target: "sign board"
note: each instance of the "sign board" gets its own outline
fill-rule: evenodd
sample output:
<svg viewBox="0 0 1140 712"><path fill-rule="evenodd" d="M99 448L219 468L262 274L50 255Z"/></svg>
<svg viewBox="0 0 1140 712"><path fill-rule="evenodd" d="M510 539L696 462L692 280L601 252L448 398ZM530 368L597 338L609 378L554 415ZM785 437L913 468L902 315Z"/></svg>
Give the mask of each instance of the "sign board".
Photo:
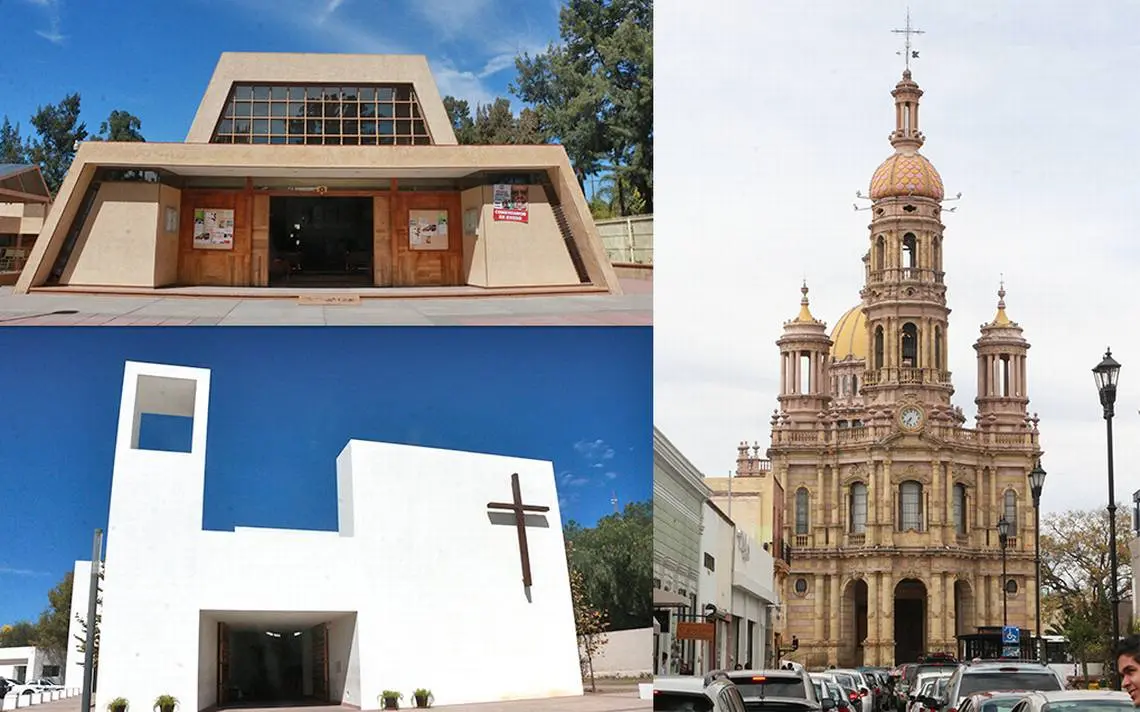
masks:
<svg viewBox="0 0 1140 712"><path fill-rule="evenodd" d="M317 293L300 295L297 302L302 305L357 305L361 304L361 296L358 294L326 294Z"/></svg>
<svg viewBox="0 0 1140 712"><path fill-rule="evenodd" d="M224 209L194 209L194 218L193 248L198 249L232 250L234 246L234 210Z"/></svg>
<svg viewBox="0 0 1140 712"><path fill-rule="evenodd" d="M715 624L704 622L678 622L676 636L678 639L689 640L714 641L715 636Z"/></svg>
<svg viewBox="0 0 1140 712"><path fill-rule="evenodd" d="M1020 645L1003 645L1002 653L1002 657L1009 658L1020 658Z"/></svg>
<svg viewBox="0 0 1140 712"><path fill-rule="evenodd" d="M448 250L449 246L448 221L448 212L444 210L411 210L409 214L409 245L411 250Z"/></svg>
<svg viewBox="0 0 1140 712"><path fill-rule="evenodd" d="M1002 645L1015 645L1020 646L1020 628L1013 626L1003 626L1002 631Z"/></svg>
<svg viewBox="0 0 1140 712"><path fill-rule="evenodd" d="M495 184L493 188L493 221L503 221L521 223L529 223L529 185Z"/></svg>

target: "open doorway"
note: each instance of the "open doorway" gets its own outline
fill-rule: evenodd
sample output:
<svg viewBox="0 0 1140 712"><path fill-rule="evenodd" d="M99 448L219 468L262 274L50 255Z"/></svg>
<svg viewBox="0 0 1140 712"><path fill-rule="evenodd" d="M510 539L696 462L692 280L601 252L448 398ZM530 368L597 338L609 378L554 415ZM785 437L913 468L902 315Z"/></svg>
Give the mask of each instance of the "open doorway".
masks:
<svg viewBox="0 0 1140 712"><path fill-rule="evenodd" d="M323 287L368 286L373 285L373 203L370 197L333 197L286 196L270 198L269 219L270 266L269 286L300 286Z"/></svg>
<svg viewBox="0 0 1140 712"><path fill-rule="evenodd" d="M218 640L218 707L257 707L312 704L327 704L329 699L328 640L326 623L301 629L293 626L243 624L231 625L220 622Z"/></svg>
<svg viewBox="0 0 1140 712"><path fill-rule="evenodd" d="M917 661L926 650L927 592L924 582L916 579L904 579L895 587L894 604L895 665Z"/></svg>

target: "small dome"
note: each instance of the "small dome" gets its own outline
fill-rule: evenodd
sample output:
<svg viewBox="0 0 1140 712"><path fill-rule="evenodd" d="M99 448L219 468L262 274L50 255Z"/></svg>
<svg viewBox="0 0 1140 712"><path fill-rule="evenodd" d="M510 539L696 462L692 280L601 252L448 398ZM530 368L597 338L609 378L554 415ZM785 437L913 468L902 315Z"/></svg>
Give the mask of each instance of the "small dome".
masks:
<svg viewBox="0 0 1140 712"><path fill-rule="evenodd" d="M898 152L886 159L876 170L871 180L870 197L873 200L889 197L919 196L942 200L944 196L944 187L940 175L929 160L917 152Z"/></svg>
<svg viewBox="0 0 1140 712"><path fill-rule="evenodd" d="M866 320L862 303L844 313L835 326L830 336L833 343L831 350L831 354L834 359L840 361L850 357L866 361L868 349L866 326Z"/></svg>

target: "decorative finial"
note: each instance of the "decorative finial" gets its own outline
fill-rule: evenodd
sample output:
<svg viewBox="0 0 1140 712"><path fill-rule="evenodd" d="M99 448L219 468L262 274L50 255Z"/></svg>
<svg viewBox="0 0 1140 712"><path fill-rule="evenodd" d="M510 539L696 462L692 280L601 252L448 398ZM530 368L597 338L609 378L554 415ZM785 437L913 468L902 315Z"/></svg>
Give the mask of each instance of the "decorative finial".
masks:
<svg viewBox="0 0 1140 712"><path fill-rule="evenodd" d="M894 29L891 33L901 34L905 34L904 50L895 53L904 56L905 65L904 74L906 78L910 78L910 71L909 62L912 58L916 59L919 58L919 52L912 49L911 40L911 35L925 34L925 32L911 27L909 4L907 9L905 29Z"/></svg>
<svg viewBox="0 0 1140 712"><path fill-rule="evenodd" d="M817 323L809 308L809 301L808 297L809 289L805 279L802 284L801 289L801 309L795 321L796 323L812 324Z"/></svg>
<svg viewBox="0 0 1140 712"><path fill-rule="evenodd" d="M1005 309L1004 297L1007 295L1004 289L1004 276L1002 273L1000 280L998 294L999 298L998 309Z"/></svg>
<svg viewBox="0 0 1140 712"><path fill-rule="evenodd" d="M808 306L809 302L808 297L809 289L806 282L806 277L802 284L801 291L802 295L801 304L803 306Z"/></svg>

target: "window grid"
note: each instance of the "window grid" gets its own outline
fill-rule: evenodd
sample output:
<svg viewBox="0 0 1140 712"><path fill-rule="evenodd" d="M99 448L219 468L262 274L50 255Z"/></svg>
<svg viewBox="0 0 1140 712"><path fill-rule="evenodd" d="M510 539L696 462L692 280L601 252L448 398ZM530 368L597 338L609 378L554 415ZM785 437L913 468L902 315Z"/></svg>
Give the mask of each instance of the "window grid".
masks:
<svg viewBox="0 0 1140 712"><path fill-rule="evenodd" d="M317 145L433 145L413 88L409 85L317 86L239 84L235 86L227 100L212 139L214 143Z"/></svg>
<svg viewBox="0 0 1140 712"><path fill-rule="evenodd" d="M850 532L854 534L864 534L866 530L867 508L867 486L861 483L857 483L851 486L851 517Z"/></svg>
<svg viewBox="0 0 1140 712"><path fill-rule="evenodd" d="M966 534L966 524L965 520L966 502L966 489L964 485L960 484L955 484L954 489L953 512L954 522L957 534L961 535Z"/></svg>
<svg viewBox="0 0 1140 712"><path fill-rule="evenodd" d="M1004 496L1004 516L1009 525L1010 537L1017 537L1017 504L1015 491L1007 490Z"/></svg>
<svg viewBox="0 0 1140 712"><path fill-rule="evenodd" d="M809 496L806 489L800 488L796 494L796 509L795 532L798 535L807 535L809 532Z"/></svg>
<svg viewBox="0 0 1140 712"><path fill-rule="evenodd" d="M922 485L916 482L905 482L900 485L900 529L904 531L911 530L922 531Z"/></svg>

